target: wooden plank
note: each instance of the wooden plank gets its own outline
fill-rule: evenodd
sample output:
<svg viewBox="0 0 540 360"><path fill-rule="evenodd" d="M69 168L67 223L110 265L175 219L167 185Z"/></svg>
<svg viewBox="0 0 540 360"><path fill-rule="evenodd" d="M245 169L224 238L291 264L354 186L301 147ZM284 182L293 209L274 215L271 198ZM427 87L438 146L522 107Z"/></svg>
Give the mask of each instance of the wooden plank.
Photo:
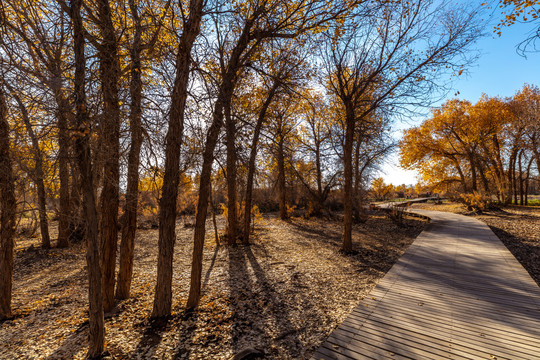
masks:
<svg viewBox="0 0 540 360"><path fill-rule="evenodd" d="M429 228L420 235L372 292L329 337L316 354L321 354L324 360L333 359L385 359L389 358L438 359L462 358L533 359L540 355L540 289L523 268L485 224L474 219L458 215L423 211L422 215L429 215L432 219Z"/></svg>
<svg viewBox="0 0 540 360"><path fill-rule="evenodd" d="M405 321L394 318L390 319L383 319L376 317L370 317L369 321L364 322L360 329L356 328L361 335L365 331L377 331L387 334L395 334L400 337L413 339L428 346L434 346L438 349L452 345L454 354L465 356L469 355L480 356L484 356L496 348L498 351L498 355L513 359L530 359L536 355L536 350L526 346L516 349L516 343L506 344L503 337L495 340L485 339L479 332L471 336L470 332L465 338L465 334L456 332L450 327L444 328L438 325L437 326L419 321ZM350 327L348 331L354 331Z"/></svg>

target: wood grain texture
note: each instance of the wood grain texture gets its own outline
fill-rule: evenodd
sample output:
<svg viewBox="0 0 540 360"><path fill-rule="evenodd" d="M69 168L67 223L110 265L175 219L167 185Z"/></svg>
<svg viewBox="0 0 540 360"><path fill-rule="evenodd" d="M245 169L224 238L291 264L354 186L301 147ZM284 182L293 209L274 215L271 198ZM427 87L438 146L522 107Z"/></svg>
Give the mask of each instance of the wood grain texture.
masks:
<svg viewBox="0 0 540 360"><path fill-rule="evenodd" d="M348 317L328 338L311 359L534 359L540 357L540 289L526 271L485 224L473 218L455 214L416 210L420 214L431 217L432 222L367 297L363 299Z"/></svg>

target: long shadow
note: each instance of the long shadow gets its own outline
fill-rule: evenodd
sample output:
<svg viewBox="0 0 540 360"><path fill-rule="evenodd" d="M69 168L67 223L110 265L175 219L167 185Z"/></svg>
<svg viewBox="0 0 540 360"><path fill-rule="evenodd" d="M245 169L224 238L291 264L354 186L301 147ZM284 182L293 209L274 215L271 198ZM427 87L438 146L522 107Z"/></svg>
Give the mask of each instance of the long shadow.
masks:
<svg viewBox="0 0 540 360"><path fill-rule="evenodd" d="M360 269L364 271L370 269L381 272L385 272L398 260L398 255L402 250L401 248L379 241L380 245L370 248L357 246L355 250L352 254L344 255ZM314 229L301 223L290 223L293 227L293 231L299 234L299 238L307 237L312 241L317 241L319 245L336 252L341 251L342 243L342 236L341 232L333 231L326 229ZM366 236L373 236L368 233ZM385 261L381 261L384 256Z"/></svg>
<svg viewBox="0 0 540 360"><path fill-rule="evenodd" d="M540 286L540 268L538 268L538 260L540 257L540 242L536 245L529 243L524 239L520 237L517 237L500 228L489 225L490 228L528 272L535 282Z"/></svg>
<svg viewBox="0 0 540 360"><path fill-rule="evenodd" d="M215 264L215 263L218 253L221 248L220 246L216 246L214 252L211 262L207 271L201 288L202 288L203 292L210 278L211 273Z"/></svg>
<svg viewBox="0 0 540 360"><path fill-rule="evenodd" d="M256 346L243 341L243 337L255 338L269 345L277 341L287 338L288 342L294 344L294 348L287 350L293 353L301 346L299 336L304 329L292 321L291 311L286 304L281 294L277 290L277 286L267 277L266 272L260 264L252 250L255 245L242 245L229 248L229 284L231 295L231 305L233 312L233 329L232 340L233 350L235 354L248 347ZM258 349L264 352L266 356L275 358L277 354L268 352L278 351L274 349ZM254 312L261 315L253 323L249 314ZM263 258L268 256L264 251L264 247L260 247ZM303 306L313 307L316 305L306 302ZM296 274L292 274L293 280Z"/></svg>
<svg viewBox="0 0 540 360"><path fill-rule="evenodd" d="M81 350L82 348L87 346L88 338L88 322L86 321L79 326L68 338L64 340L62 344L51 354L45 360L49 360L64 359L73 358L73 355Z"/></svg>

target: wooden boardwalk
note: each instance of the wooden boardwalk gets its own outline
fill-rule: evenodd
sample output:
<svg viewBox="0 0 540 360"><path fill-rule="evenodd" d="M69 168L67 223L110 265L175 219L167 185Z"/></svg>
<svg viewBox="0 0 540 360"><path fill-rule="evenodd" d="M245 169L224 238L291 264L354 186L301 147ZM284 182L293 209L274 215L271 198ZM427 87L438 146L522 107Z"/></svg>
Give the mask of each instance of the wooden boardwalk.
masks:
<svg viewBox="0 0 540 360"><path fill-rule="evenodd" d="M432 219L431 223L372 291L328 338L311 359L535 359L540 359L540 289L525 270L487 226L476 219L455 214L417 210Z"/></svg>

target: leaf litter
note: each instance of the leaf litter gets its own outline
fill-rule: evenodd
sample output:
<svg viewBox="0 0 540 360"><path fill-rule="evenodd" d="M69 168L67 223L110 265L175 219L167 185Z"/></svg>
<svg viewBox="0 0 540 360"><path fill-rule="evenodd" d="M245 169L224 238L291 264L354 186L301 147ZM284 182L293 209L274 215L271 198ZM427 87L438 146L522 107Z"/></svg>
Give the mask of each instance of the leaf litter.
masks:
<svg viewBox="0 0 540 360"><path fill-rule="evenodd" d="M307 359L336 327L369 292L423 229L424 223L415 219L408 219L400 226L383 215L372 215L366 223L355 225L353 229L354 253L347 255L340 253L342 222L333 220L294 218L288 221L278 220L275 215L267 215L257 227L250 246L219 247L215 245L212 228L208 227L203 266L203 294L199 308L192 312L185 311L190 280L193 228L185 228L178 221L173 276L173 315L161 321L150 321L156 276L158 230L138 230L135 248L134 273L130 298L118 303L115 310L106 316L106 348L111 359L231 359L235 354L255 357L263 354L264 359ZM37 238L17 239L12 306L15 317L0 324L0 359L82 359L86 356L88 329L87 302L87 277L83 244L75 244L66 249L41 250Z"/></svg>

